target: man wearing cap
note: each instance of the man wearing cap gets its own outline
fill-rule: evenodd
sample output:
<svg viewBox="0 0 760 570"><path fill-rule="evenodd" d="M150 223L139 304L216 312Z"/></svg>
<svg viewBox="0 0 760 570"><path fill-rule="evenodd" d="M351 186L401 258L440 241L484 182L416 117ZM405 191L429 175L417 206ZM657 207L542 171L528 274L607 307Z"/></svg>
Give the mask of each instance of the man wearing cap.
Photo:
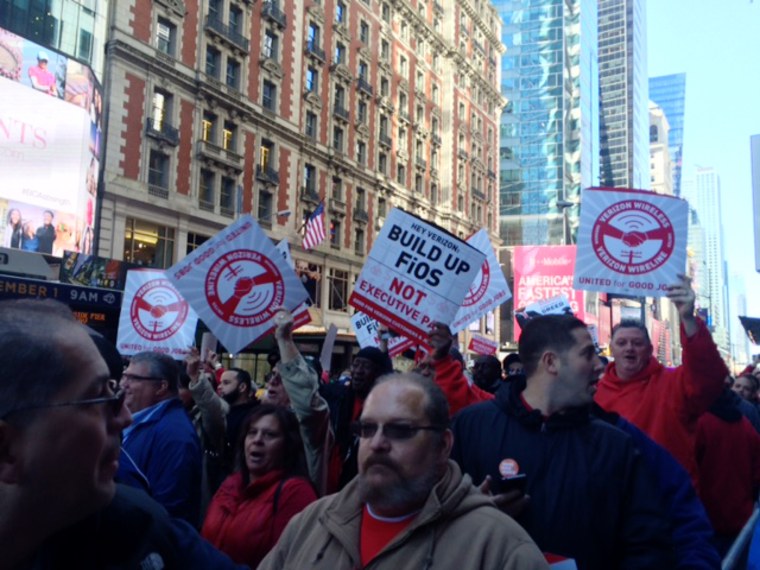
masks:
<svg viewBox="0 0 760 570"><path fill-rule="evenodd" d="M364 347L356 354L351 365L351 378L349 384L333 383L320 386L320 394L327 401L335 442L329 462L329 471L327 487L329 492L333 492L345 486L357 474L357 461L356 456L359 439L352 435L350 428L351 423L359 418L365 399L379 377L392 371L392 364L387 354L374 347Z"/></svg>
<svg viewBox="0 0 760 570"><path fill-rule="evenodd" d="M609 424L591 416L590 407L603 368L585 324L573 316L552 315L532 318L523 328L519 343L519 351L526 377L518 376L496 394L496 399L465 408L453 421L454 443L452 458L477 482L489 477L498 494L511 489L510 480L514 475L524 475L529 502L516 519L545 553L575 559L578 568L589 570L671 568L672 557L669 522L661 508L651 472L647 471L631 437Z"/></svg>
<svg viewBox="0 0 760 570"><path fill-rule="evenodd" d="M56 83L54 74L48 70L48 56L46 52L40 51L37 56L37 65L29 67L28 73L31 85L34 89L52 95L56 95Z"/></svg>
<svg viewBox="0 0 760 570"><path fill-rule="evenodd" d="M525 532L481 493L449 458L453 436L448 428L449 410L443 393L431 380L412 374L393 374L379 380L366 398L360 419L353 428L359 440L358 455L359 474L341 491L317 501L291 520L276 546L259 566L259 570L309 569L314 570L350 570L362 568L433 570L536 570L549 568L541 554Z"/></svg>

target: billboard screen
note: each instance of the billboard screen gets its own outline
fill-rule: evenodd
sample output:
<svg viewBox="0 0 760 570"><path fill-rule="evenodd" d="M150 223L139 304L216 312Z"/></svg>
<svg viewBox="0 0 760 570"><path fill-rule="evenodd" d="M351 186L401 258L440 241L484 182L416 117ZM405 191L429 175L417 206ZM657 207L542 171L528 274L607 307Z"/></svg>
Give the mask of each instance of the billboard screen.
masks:
<svg viewBox="0 0 760 570"><path fill-rule="evenodd" d="M102 90L89 67L74 60L0 28L0 170L2 177L0 188L0 228L3 237L2 246L62 256L64 250L92 253L98 181L100 169L102 121Z"/></svg>
<svg viewBox="0 0 760 570"><path fill-rule="evenodd" d="M576 245L567 246L516 246L513 251L514 303L516 310L537 301L541 301L562 295L567 297L574 314L583 321L585 317L584 292L572 289L576 255ZM515 341L519 339L520 328L516 320L514 321Z"/></svg>

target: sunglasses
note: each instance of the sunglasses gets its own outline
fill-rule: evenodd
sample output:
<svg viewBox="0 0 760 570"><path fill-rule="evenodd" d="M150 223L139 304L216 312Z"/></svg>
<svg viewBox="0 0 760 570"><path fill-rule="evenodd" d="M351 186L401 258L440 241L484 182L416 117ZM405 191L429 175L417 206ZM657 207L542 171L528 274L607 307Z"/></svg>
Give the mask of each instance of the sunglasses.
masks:
<svg viewBox="0 0 760 570"><path fill-rule="evenodd" d="M415 436L418 432L423 430L439 432L443 432L446 428L439 426L418 426L400 423L376 424L378 423L357 421L352 424L352 433L360 438L367 439L374 437L376 433L380 430L383 436L392 441L399 441L408 440Z"/></svg>
<svg viewBox="0 0 760 570"><path fill-rule="evenodd" d="M3 418L18 412L52 408L76 406L88 406L105 404L111 413L115 416L119 414L124 404L126 394L124 390L118 390L111 396L88 399L54 403L36 404L21 407L13 409L4 414ZM109 390L114 391L117 386L115 381L109 379L108 384Z"/></svg>

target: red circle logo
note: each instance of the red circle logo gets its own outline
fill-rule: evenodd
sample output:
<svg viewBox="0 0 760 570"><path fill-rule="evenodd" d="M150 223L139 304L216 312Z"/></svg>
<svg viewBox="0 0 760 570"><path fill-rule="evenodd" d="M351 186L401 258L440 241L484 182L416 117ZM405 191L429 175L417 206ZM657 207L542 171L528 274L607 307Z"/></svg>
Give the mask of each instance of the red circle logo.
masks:
<svg viewBox="0 0 760 570"><path fill-rule="evenodd" d="M275 314L275 309L282 305L285 295L285 286L281 275L275 264L268 258L257 252L249 250L234 250L223 255L212 264L206 276L205 285L205 294L210 307L219 318L234 326L254 326L267 321Z"/></svg>
<svg viewBox="0 0 760 570"><path fill-rule="evenodd" d="M619 273L631 275L640 275L648 273L662 266L672 255L675 243L675 236L672 223L665 213L651 203L639 200L626 200L611 205L602 212L595 222L592 231L592 243L595 254L605 266Z"/></svg>
<svg viewBox="0 0 760 570"><path fill-rule="evenodd" d="M487 259L483 263L465 298L462 303L464 307L467 307L475 304L481 300L487 291L491 279L490 272L490 267Z"/></svg>
<svg viewBox="0 0 760 570"><path fill-rule="evenodd" d="M165 277L151 280L139 287L133 298L130 308L130 317L135 331L144 338L150 341L163 341L175 334L184 325L189 309L188 304L170 282Z"/></svg>

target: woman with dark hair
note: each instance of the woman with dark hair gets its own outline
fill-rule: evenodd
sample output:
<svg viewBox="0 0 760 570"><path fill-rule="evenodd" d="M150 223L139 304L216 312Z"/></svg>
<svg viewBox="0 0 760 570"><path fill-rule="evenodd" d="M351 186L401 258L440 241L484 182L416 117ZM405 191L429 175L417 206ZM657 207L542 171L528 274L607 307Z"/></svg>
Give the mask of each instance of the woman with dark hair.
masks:
<svg viewBox="0 0 760 570"><path fill-rule="evenodd" d="M237 471L225 480L211 501L202 529L202 535L217 548L227 554L234 561L255 568L276 543L290 519L317 498L309 479L298 422L292 411L269 404L260 404L242 422L237 448Z"/></svg>
<svg viewBox="0 0 760 570"><path fill-rule="evenodd" d="M6 223L4 234L3 246L11 248L20 249L22 244L23 228L20 210L16 208L11 208L8 213Z"/></svg>

